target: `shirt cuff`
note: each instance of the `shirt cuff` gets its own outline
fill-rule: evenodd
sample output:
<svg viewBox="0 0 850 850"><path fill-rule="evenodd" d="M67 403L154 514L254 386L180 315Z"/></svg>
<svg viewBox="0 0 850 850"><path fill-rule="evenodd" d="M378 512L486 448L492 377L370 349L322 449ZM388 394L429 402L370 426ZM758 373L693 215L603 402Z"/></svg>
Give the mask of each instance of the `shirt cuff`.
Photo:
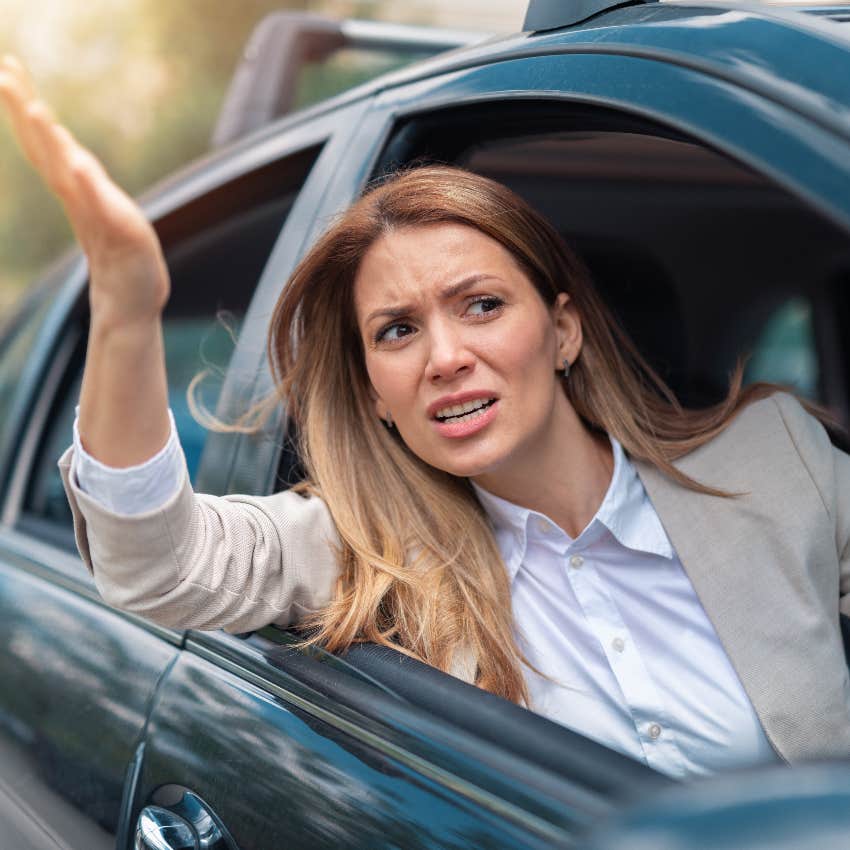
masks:
<svg viewBox="0 0 850 850"><path fill-rule="evenodd" d="M133 516L162 508L174 497L182 484L185 462L178 438L173 414L169 408L170 433L166 445L156 454L141 464L123 468L112 467L102 463L88 454L82 446L78 426L79 407L77 407L73 430L73 456L71 473L78 487L102 507L117 515Z"/></svg>

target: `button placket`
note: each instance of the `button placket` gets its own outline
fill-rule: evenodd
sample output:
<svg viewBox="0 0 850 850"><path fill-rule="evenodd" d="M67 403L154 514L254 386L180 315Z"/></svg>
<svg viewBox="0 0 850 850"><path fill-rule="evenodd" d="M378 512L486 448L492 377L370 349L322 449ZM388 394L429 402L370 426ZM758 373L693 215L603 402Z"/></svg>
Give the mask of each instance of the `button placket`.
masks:
<svg viewBox="0 0 850 850"><path fill-rule="evenodd" d="M582 558L582 569L569 567L566 572L590 629L599 642L622 695L622 704L632 717L636 738L648 765L664 770L681 760L673 734L664 734L664 728L659 720L667 719L664 704L609 590L590 559Z"/></svg>

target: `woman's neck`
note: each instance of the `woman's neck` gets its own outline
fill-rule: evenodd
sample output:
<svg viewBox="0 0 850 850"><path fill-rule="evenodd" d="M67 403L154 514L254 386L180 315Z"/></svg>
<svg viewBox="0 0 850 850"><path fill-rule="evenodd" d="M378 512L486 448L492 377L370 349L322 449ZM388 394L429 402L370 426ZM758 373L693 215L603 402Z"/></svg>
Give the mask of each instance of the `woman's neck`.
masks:
<svg viewBox="0 0 850 850"><path fill-rule="evenodd" d="M546 515L572 537L576 538L592 519L605 497L613 472L613 454L608 436L592 433L577 415L571 405L564 399L545 434L519 456L512 458L493 471L474 478L475 483L495 495L521 506Z"/></svg>

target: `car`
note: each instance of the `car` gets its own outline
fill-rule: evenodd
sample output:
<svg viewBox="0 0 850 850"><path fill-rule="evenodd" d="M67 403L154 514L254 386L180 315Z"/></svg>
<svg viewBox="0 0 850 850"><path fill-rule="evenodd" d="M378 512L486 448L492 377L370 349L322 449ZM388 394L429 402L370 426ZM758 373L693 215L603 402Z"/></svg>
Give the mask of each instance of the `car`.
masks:
<svg viewBox="0 0 850 850"><path fill-rule="evenodd" d="M373 180L409 163L451 162L505 182L543 212L583 257L609 306L686 405L705 405L721 399L738 358L748 354L745 379L778 381L830 409L841 425L850 417L850 8L700 0L533 2L522 34L482 40L455 34L433 44L449 49L286 115L292 68L261 109L247 102L274 55L279 22L267 27L235 78L212 153L150 191L141 201L163 243L174 287L164 318L170 398L195 487L202 492L267 494L294 484L301 472L284 410L253 434L207 432L189 415L186 386L202 369L201 401L230 422L272 387L264 345L273 306L294 265L325 226ZM584 848L845 847L850 840L850 765L841 761L757 768L680 784L571 730L386 648L362 645L343 655L296 647L298 634L273 627L242 635L167 629L104 604L79 558L55 460L69 443L83 364L88 316L85 262L71 253L33 287L0 335L0 848L228 848Z"/></svg>

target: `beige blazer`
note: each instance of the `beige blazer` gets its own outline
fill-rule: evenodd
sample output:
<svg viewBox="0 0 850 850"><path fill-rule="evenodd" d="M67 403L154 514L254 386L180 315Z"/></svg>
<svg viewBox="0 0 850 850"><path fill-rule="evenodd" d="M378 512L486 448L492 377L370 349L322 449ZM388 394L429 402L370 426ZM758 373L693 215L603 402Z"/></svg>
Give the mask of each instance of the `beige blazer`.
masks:
<svg viewBox="0 0 850 850"><path fill-rule="evenodd" d="M850 612L850 457L832 447L822 427L790 396L780 394L748 406L721 436L683 458L677 465L700 482L743 494L735 498L709 497L680 487L646 464L635 464L648 494L776 752L789 763L812 757L850 756L850 684L839 632L839 609ZM103 597L109 603L172 627L246 632L272 622L287 626L330 600L338 570L335 554L338 537L323 501L286 491L267 497L238 496L212 497L193 493L187 477L179 493L161 510L126 519L96 505L70 481L71 449L59 461L73 513L77 543ZM452 672L469 680L475 667L467 662Z"/></svg>

